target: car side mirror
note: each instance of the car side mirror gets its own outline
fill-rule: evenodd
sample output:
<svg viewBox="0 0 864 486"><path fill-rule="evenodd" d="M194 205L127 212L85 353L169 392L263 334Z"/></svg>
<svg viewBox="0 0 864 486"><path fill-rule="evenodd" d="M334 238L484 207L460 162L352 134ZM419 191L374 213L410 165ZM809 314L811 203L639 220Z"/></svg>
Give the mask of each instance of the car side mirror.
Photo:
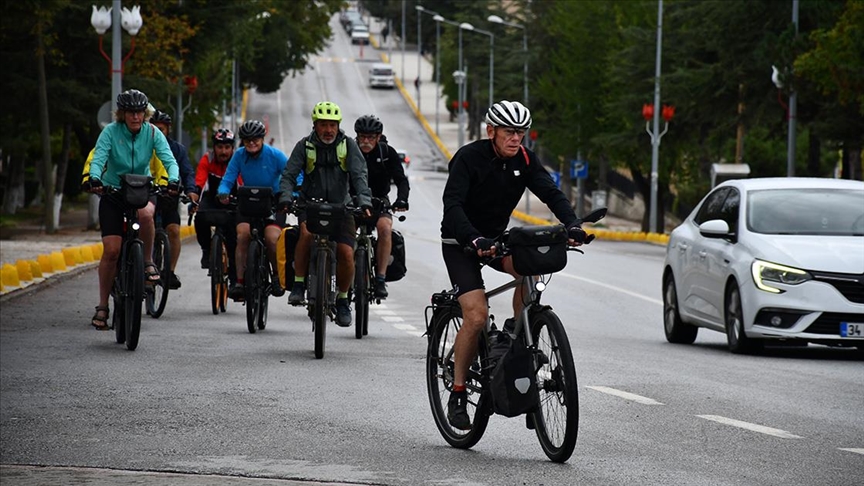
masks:
<svg viewBox="0 0 864 486"><path fill-rule="evenodd" d="M717 219L707 221L699 225L699 231L701 235L707 238L717 238L735 240L735 234L731 232L728 223L723 220Z"/></svg>

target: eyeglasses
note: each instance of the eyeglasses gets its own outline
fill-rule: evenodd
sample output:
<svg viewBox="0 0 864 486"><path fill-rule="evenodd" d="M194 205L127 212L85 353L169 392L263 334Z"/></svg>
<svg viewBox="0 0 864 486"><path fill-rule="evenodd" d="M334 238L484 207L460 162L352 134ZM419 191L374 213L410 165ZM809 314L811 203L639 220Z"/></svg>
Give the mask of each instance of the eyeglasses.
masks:
<svg viewBox="0 0 864 486"><path fill-rule="evenodd" d="M256 145L262 143L263 143L263 138L255 138L251 139L243 139L242 141L243 145Z"/></svg>
<svg viewBox="0 0 864 486"><path fill-rule="evenodd" d="M357 138L363 140L373 140L375 139L380 135L376 134L359 134L358 133Z"/></svg>
<svg viewBox="0 0 864 486"><path fill-rule="evenodd" d="M506 138L511 138L517 136L520 138L524 136L527 130L523 129L505 128L499 129L502 131Z"/></svg>

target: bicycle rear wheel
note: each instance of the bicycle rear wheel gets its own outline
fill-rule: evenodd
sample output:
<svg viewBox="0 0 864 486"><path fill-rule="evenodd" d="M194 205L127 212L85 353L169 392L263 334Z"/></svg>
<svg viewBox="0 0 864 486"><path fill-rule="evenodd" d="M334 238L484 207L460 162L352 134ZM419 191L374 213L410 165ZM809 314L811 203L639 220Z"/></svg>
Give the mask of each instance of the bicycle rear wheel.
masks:
<svg viewBox="0 0 864 486"><path fill-rule="evenodd" d="M147 313L154 318L159 318L164 312L166 305L169 291L171 251L170 244L166 233L160 230L156 232L154 240L153 260L160 273L160 278L159 282L147 286L145 293L145 298Z"/></svg>
<svg viewBox="0 0 864 486"><path fill-rule="evenodd" d="M369 299L369 260L367 250L363 247L359 247L355 252L355 262L356 267L355 272L354 292L355 304L355 339L361 339L368 331Z"/></svg>
<svg viewBox="0 0 864 486"><path fill-rule="evenodd" d="M210 263L209 267L210 275L211 305L211 311L215 315L225 311L225 300L227 297L227 287L225 283L227 267L227 258L223 236L217 231L213 236L211 240L210 253Z"/></svg>
<svg viewBox="0 0 864 486"><path fill-rule="evenodd" d="M129 243L129 249L126 262L127 267L125 275L126 281L124 286L126 290L124 302L126 337L126 346L128 350L135 350L138 344L141 324L142 308L143 303L144 271L143 243L139 240L135 240Z"/></svg>
<svg viewBox="0 0 864 486"><path fill-rule="evenodd" d="M331 272L330 255L329 251L319 250L317 259L316 292L316 296L314 314L314 353L316 359L322 359L325 351L326 337L326 325L328 317L328 310L330 303L330 288Z"/></svg>
<svg viewBox="0 0 864 486"><path fill-rule="evenodd" d="M123 304L124 300L123 295L125 291L122 288L122 276L121 271L118 267L118 273L114 280L114 284L111 291L111 297L113 301L114 310L112 316L112 326L115 331L115 337L116 343L120 344L125 343L126 330L125 325L125 312Z"/></svg>
<svg viewBox="0 0 864 486"><path fill-rule="evenodd" d="M570 457L575 447L577 439L579 414L577 377L569 341L563 326L556 314L548 309L530 315L530 328L538 349L547 358L537 373L539 400L538 409L530 415L534 423L536 433L545 454L554 462L566 462Z"/></svg>
<svg viewBox="0 0 864 486"><path fill-rule="evenodd" d="M252 241L249 245L247 259L247 267L245 273L245 300L247 319L247 328L250 333L256 333L257 327L258 315L260 311L260 294L259 290L260 282L260 259L263 258L261 246L257 241Z"/></svg>
<svg viewBox="0 0 864 486"><path fill-rule="evenodd" d="M260 280L258 287L259 298L258 299L259 309L257 315L257 326L259 330L264 330L267 324L269 303L271 281L270 278L269 258L265 255L261 259L261 266L259 270L259 276Z"/></svg>
<svg viewBox="0 0 864 486"><path fill-rule="evenodd" d="M461 310L458 306L438 308L433 316L427 351L426 364L427 392L435 424L444 439L453 447L467 449L475 445L482 437L488 424L489 416L488 395L483 389L480 362L480 357L476 358L470 369L466 386L468 394L468 413L471 418L472 428L466 431L453 428L447 418L447 406L454 379L454 349L455 337L462 324ZM485 357L486 344L482 335L479 345L481 355Z"/></svg>

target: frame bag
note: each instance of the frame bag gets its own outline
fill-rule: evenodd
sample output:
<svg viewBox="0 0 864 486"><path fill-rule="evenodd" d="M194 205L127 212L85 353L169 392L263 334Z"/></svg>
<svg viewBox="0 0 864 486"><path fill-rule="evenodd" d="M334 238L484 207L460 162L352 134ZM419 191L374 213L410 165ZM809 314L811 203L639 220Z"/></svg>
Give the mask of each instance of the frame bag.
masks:
<svg viewBox="0 0 864 486"><path fill-rule="evenodd" d="M551 274L561 270L567 265L567 241L568 237L566 228L562 225L553 225L549 226L533 226L515 227L510 230L507 243L511 251L514 268L519 274L525 276Z"/></svg>
<svg viewBox="0 0 864 486"><path fill-rule="evenodd" d="M389 282L401 280L407 272L406 261L405 243L404 236L397 229L391 229L391 238L392 244L391 249L391 253L386 271L385 281Z"/></svg>
<svg viewBox="0 0 864 486"><path fill-rule="evenodd" d="M494 331L489 334L490 348L488 359L489 365L492 369L490 376L490 388L494 413L508 417L514 417L532 411L537 407L539 398L537 391L533 355L526 347L522 339L505 332Z"/></svg>
<svg viewBox="0 0 864 486"><path fill-rule="evenodd" d="M121 190L124 202L128 207L136 209L142 209L148 204L150 196L151 182L152 178L150 176L130 174L121 175Z"/></svg>

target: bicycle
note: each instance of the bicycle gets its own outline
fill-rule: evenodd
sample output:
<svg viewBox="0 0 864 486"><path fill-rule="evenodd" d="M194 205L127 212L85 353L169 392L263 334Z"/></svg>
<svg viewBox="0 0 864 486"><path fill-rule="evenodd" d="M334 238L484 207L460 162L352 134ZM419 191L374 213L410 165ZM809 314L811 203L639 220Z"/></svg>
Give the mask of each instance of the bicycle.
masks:
<svg viewBox="0 0 864 486"><path fill-rule="evenodd" d="M107 194L124 207L124 232L121 247L121 252L117 265L117 272L111 292L115 310L112 319L116 342L120 344L125 343L128 350L136 350L139 341L141 322L141 313L144 296L144 258L143 243L139 236L138 209L146 206L149 197L151 177L127 174L122 177L120 189L106 188Z"/></svg>
<svg viewBox="0 0 864 486"><path fill-rule="evenodd" d="M554 271L535 276L524 276L486 292L487 300L522 285L527 290L523 309L518 318L505 320L504 333L496 329L491 313L479 338L478 355L470 367L466 383L471 428L466 431L451 428L447 416L447 403L454 381L454 348L455 337L462 324L462 312L454 290L432 294L431 305L426 308L427 335L428 339L426 366L428 396L436 425L443 438L454 448L470 449L482 438L491 415L498 412L492 382L500 356L492 356L494 344L501 341L502 334L507 334L511 340L519 340L530 355L533 377L527 392L534 404L525 412L527 428L534 429L544 453L554 462L565 462L572 454L577 440L579 419L577 377L570 344L563 325L550 306L541 304L540 299ZM517 258L522 258L512 241L514 232L527 230L537 234L563 231L566 243L566 229L561 225L552 226L512 228L496 239L496 259L512 254L517 271ZM594 223L605 216L605 208L592 212L581 221ZM554 266L560 271L566 264L566 251L584 252L564 243L562 264ZM590 244L593 234L585 241Z"/></svg>
<svg viewBox="0 0 864 486"><path fill-rule="evenodd" d="M355 338L359 339L368 334L368 319L370 302L381 303L381 299L374 296L374 283L376 264L377 239L373 233L377 223L378 215L382 212L392 209L386 199L373 198L373 204L376 208L375 214L372 218L356 217L358 232L356 240L356 247L354 255L355 267L355 272L353 290L353 298L355 305ZM398 221L404 221L406 216L399 216Z"/></svg>
<svg viewBox="0 0 864 486"><path fill-rule="evenodd" d="M197 210L197 217L205 218L208 224L215 227L210 240L210 258L208 274L210 281L210 292L211 310L214 315L226 312L228 287L229 283L229 259L228 250L229 246L222 228L236 222L236 201L232 201L225 209L210 208Z"/></svg>
<svg viewBox="0 0 864 486"><path fill-rule="evenodd" d="M154 238L153 261L159 271L160 277L158 281L145 286L145 305L147 314L154 318L159 318L164 312L167 302L170 286L171 273L172 249L168 235L163 225L159 208L159 204L178 204L178 202L185 204L190 203L188 196L182 194L176 197L169 196L163 187L158 187L154 190L158 198L157 210L154 219L155 233ZM196 207L196 203L191 203Z"/></svg>
<svg viewBox="0 0 864 486"><path fill-rule="evenodd" d="M245 287L244 305L246 305L247 323L247 328L250 333L265 329L267 324L271 278L270 262L267 253L264 231L267 220L273 213L272 187L259 187L241 186L238 190L238 210L241 215L251 218L250 227L251 240L248 248L246 269L244 275Z"/></svg>

